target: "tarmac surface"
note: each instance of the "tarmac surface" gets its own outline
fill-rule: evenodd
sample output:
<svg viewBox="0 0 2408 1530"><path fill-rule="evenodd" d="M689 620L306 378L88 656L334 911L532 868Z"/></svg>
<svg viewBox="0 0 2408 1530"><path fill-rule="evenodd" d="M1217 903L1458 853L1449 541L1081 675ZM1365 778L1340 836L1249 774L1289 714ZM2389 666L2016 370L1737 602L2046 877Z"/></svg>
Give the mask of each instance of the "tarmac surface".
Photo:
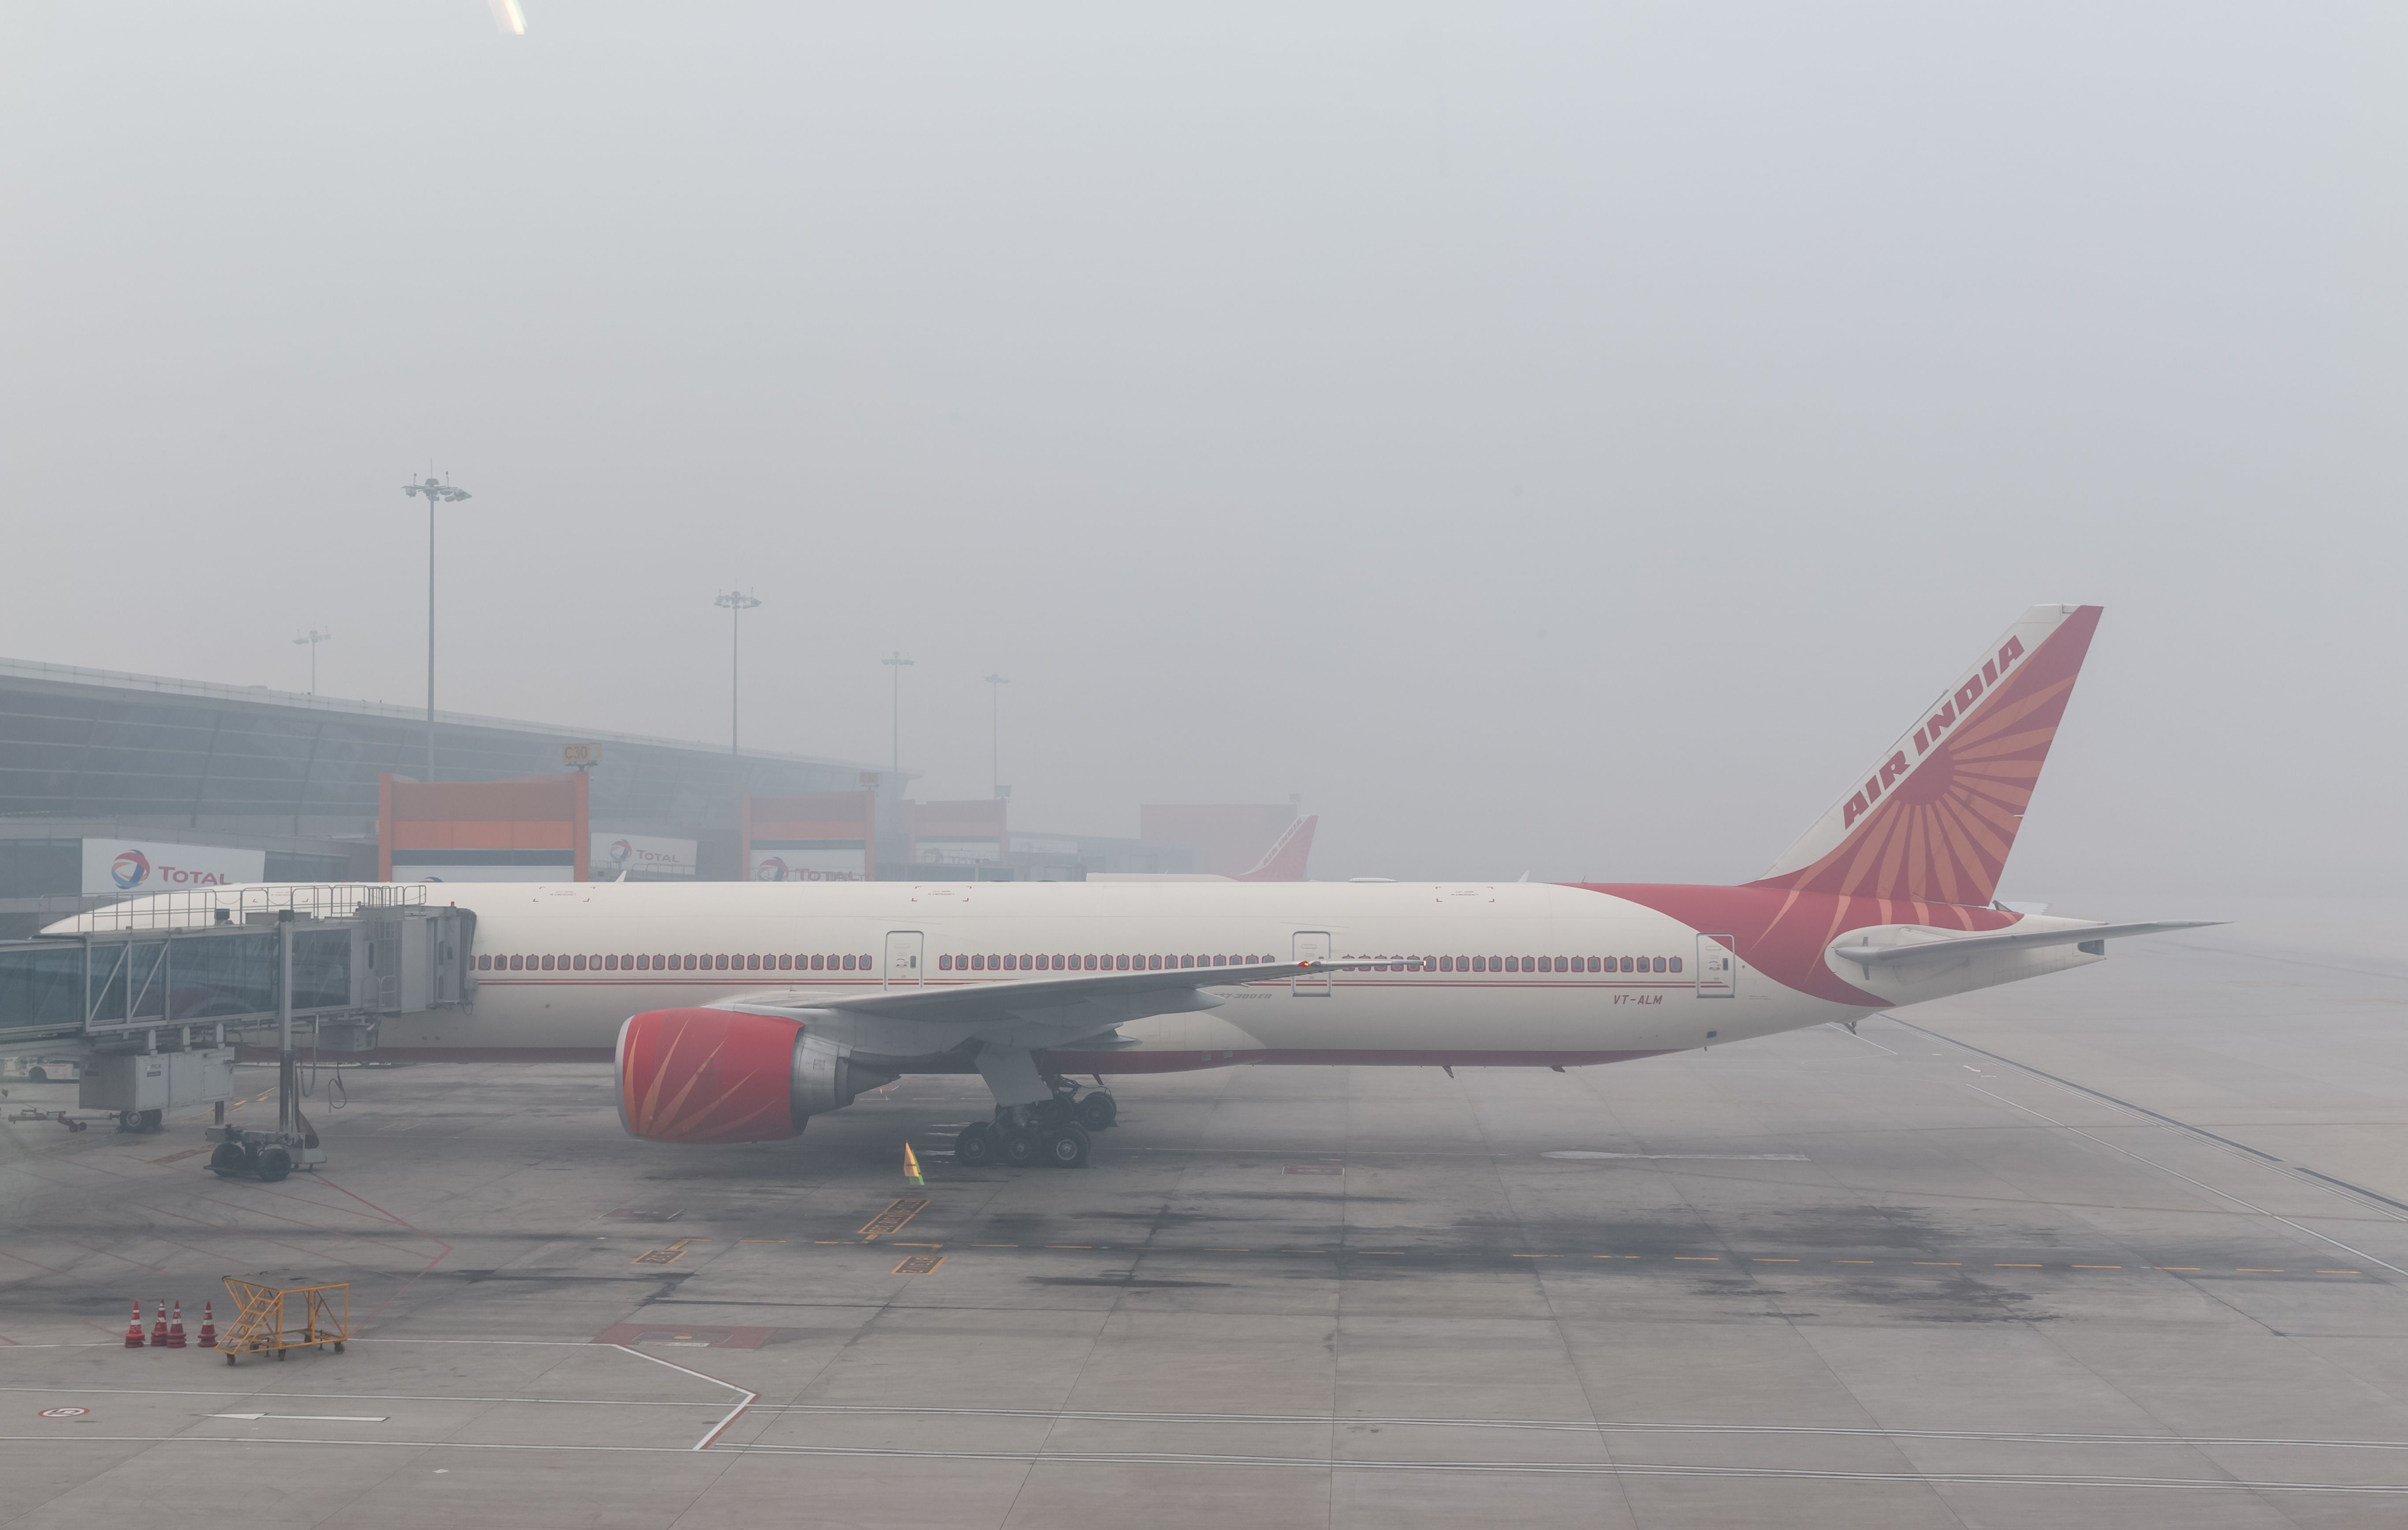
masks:
<svg viewBox="0 0 2408 1530"><path fill-rule="evenodd" d="M902 1183L901 1148L986 1109L976 1080L906 1080L784 1144L677 1150L623 1137L603 1067L405 1066L322 1072L309 1108L333 1155L324 1172L267 1185L209 1176L194 1110L150 1137L21 1122L0 1129L0 1524L365 1525L1360 1526L2346 1526L2408 1524L2408 959L2277 951L2209 933L2122 943L2103 965L1867 1021L1670 1058L1568 1073L1261 1067L1128 1081L1088 1169L954 1170L929 1150L924 1191ZM189 1330L224 1276L350 1280L352 1342L279 1362L121 1346L129 1303L180 1299ZM73 1105L74 1085L9 1084L6 1107Z"/></svg>

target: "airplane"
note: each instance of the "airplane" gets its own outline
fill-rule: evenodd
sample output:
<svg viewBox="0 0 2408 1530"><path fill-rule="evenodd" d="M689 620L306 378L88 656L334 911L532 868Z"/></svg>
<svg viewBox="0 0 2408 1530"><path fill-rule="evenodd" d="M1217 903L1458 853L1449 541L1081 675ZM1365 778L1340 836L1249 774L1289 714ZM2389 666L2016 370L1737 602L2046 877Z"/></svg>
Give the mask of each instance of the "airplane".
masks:
<svg viewBox="0 0 2408 1530"><path fill-rule="evenodd" d="M2098 606L2030 608L1956 678L1760 878L1740 885L1247 879L1008 883L944 881L464 884L444 889L475 917L472 1004L383 1020L370 1061L611 1061L621 1122L635 1137L667 1144L722 1144L794 1138L810 1121L905 1074L979 1074L994 1097L993 1118L965 1125L953 1150L958 1164L1079 1166L1118 1111L1103 1078L1255 1065L1584 1067L1745 1040L2082 966L2104 958L2107 940L2190 927L2200 922L2093 922L1999 904L1997 885L2102 612ZM1300 873L1311 821L1262 869Z"/></svg>

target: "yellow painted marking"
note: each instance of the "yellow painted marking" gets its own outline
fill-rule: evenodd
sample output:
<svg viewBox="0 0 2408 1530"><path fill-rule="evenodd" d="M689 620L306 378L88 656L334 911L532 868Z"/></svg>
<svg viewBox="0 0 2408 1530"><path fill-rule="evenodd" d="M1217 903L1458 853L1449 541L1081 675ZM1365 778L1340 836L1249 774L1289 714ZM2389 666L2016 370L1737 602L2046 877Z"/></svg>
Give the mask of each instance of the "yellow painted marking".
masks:
<svg viewBox="0 0 2408 1530"><path fill-rule="evenodd" d="M2199 1272L2200 1267L2193 1266L2153 1266L2153 1268L2162 1271L2186 1272Z"/></svg>
<svg viewBox="0 0 2408 1530"><path fill-rule="evenodd" d="M2071 1268L2082 1269L2119 1269L2123 1267L2119 1265L2073 1265Z"/></svg>
<svg viewBox="0 0 2408 1530"><path fill-rule="evenodd" d="M899 1275L922 1275L931 1273L944 1262L945 1255L938 1254L917 1254L902 1260L890 1273Z"/></svg>
<svg viewBox="0 0 2408 1530"><path fill-rule="evenodd" d="M2318 1269L2317 1273L2340 1275L2359 1275L2363 1272L2353 1269Z"/></svg>
<svg viewBox="0 0 2408 1530"><path fill-rule="evenodd" d="M898 1240L890 1246L908 1247L929 1249L939 1249L944 1247L942 1243L927 1242L906 1242Z"/></svg>
<svg viewBox="0 0 2408 1530"><path fill-rule="evenodd" d="M837 1239L835 1240L813 1240L815 1244L824 1245L851 1245L863 1240L857 1239Z"/></svg>
<svg viewBox="0 0 2408 1530"><path fill-rule="evenodd" d="M1673 1256L1676 1260L1684 1261L1708 1262L1719 1262L1719 1256Z"/></svg>
<svg viewBox="0 0 2408 1530"><path fill-rule="evenodd" d="M1998 1267L2041 1268L2045 1266L2039 1264L2006 1264L2002 1263L1993 1265Z"/></svg>
<svg viewBox="0 0 2408 1530"><path fill-rule="evenodd" d="M744 1238L738 1241L744 1243L784 1244L787 1240L782 1239Z"/></svg>
<svg viewBox="0 0 2408 1530"><path fill-rule="evenodd" d="M1769 1256L1754 1256L1755 1262L1784 1262L1793 1263L1800 1261L1795 1258L1784 1258Z"/></svg>
<svg viewBox="0 0 2408 1530"><path fill-rule="evenodd" d="M928 1199L918 1197L906 1197L894 1200L880 1213L857 1231L867 1241L898 1231L929 1204Z"/></svg>
<svg viewBox="0 0 2408 1530"><path fill-rule="evenodd" d="M204 1145L147 1161L154 1165L167 1165L213 1151L214 1145Z"/></svg>

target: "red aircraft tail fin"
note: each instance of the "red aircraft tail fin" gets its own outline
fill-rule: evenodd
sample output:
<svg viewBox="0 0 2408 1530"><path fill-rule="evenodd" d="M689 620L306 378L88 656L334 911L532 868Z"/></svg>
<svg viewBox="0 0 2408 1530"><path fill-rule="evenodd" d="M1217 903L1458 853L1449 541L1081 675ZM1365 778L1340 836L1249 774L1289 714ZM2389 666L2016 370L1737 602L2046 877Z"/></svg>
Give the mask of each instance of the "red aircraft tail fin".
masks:
<svg viewBox="0 0 2408 1530"><path fill-rule="evenodd" d="M2100 615L2101 608L2049 605L2031 608L1975 661L1885 753L1754 886L1917 902L1979 906L1990 904Z"/></svg>
<svg viewBox="0 0 2408 1530"><path fill-rule="evenodd" d="M1303 881L1307 879L1306 870L1317 820L1316 815L1303 818L1294 822L1254 868L1234 877L1234 880L1266 882Z"/></svg>

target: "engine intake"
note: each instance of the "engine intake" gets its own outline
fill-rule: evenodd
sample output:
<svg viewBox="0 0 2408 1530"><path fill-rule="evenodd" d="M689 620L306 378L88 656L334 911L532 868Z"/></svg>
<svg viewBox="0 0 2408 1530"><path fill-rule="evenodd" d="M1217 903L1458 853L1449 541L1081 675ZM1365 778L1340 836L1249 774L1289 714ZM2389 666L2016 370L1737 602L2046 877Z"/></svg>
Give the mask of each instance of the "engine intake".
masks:
<svg viewBox="0 0 2408 1530"><path fill-rule="evenodd" d="M799 1134L810 1115L849 1106L861 1091L887 1082L894 1076L856 1067L850 1059L850 1049L818 1036L792 1020L707 1008L676 1008L636 1014L622 1026L616 1051L617 1100L623 1124L629 1134L651 1140L686 1144L715 1144L784 1139Z"/></svg>

